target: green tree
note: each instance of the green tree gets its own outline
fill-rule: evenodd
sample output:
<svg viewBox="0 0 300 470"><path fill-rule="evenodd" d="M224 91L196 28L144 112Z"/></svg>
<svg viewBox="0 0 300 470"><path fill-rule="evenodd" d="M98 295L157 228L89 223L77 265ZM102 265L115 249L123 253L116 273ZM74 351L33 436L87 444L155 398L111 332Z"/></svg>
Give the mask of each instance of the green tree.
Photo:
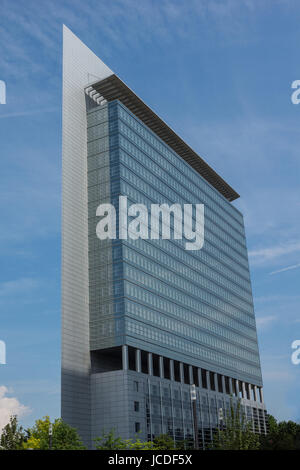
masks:
<svg viewBox="0 0 300 470"><path fill-rule="evenodd" d="M276 419L270 415L268 417L268 433L260 438L262 450L300 450L300 425L292 421L283 421L278 423Z"/></svg>
<svg viewBox="0 0 300 470"><path fill-rule="evenodd" d="M153 446L152 449L155 450L175 450L176 448L174 442L174 440L167 434L162 434L154 438L153 442Z"/></svg>
<svg viewBox="0 0 300 470"><path fill-rule="evenodd" d="M25 441L26 437L22 427L18 423L17 416L11 416L9 422L2 430L0 441L0 446L1 450L18 450L22 449L22 446Z"/></svg>
<svg viewBox="0 0 300 470"><path fill-rule="evenodd" d="M80 450L85 449L76 430L60 419L56 419L52 425L52 450ZM36 421L34 426L27 430L28 436L27 441L23 445L23 449L30 449L49 450L49 438L50 418L47 416L42 419Z"/></svg>
<svg viewBox="0 0 300 470"><path fill-rule="evenodd" d="M96 444L95 446L97 450L173 450L177 448L174 444L173 439L169 435L165 434L160 435L155 437L153 441L143 441L138 438L134 439L123 439L115 435L115 430L112 430L107 433L103 432L102 436L94 440Z"/></svg>
<svg viewBox="0 0 300 470"><path fill-rule="evenodd" d="M137 438L135 440L131 439L123 439L115 435L115 430L113 429L106 433L104 431L102 436L95 439L95 446L97 450L151 450L153 447L153 442L149 441L144 442Z"/></svg>
<svg viewBox="0 0 300 470"><path fill-rule="evenodd" d="M194 440L192 439L183 439L185 440L180 440L176 441L175 445L175 449L179 450L183 450L194 449Z"/></svg>
<svg viewBox="0 0 300 470"><path fill-rule="evenodd" d="M216 432L212 443L211 448L215 450L256 450L260 448L260 443L259 436L251 431L252 424L246 420L244 413L241 410L240 400L237 404L235 408L232 401L231 402L230 410L227 414L224 425L224 429Z"/></svg>
<svg viewBox="0 0 300 470"><path fill-rule="evenodd" d="M103 432L101 437L99 437L94 440L96 449L99 450L125 450L126 446L125 441L121 438L116 436L115 434L115 430L113 429L107 433Z"/></svg>
<svg viewBox="0 0 300 470"><path fill-rule="evenodd" d="M125 441L127 444L127 450L153 450L153 442L151 441L141 441L140 439L132 440L130 439Z"/></svg>

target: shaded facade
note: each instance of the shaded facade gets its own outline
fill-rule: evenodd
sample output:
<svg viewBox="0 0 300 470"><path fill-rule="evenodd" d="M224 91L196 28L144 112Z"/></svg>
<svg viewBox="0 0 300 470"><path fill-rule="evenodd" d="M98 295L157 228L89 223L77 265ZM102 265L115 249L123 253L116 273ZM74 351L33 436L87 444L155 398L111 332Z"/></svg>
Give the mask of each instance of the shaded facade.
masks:
<svg viewBox="0 0 300 470"><path fill-rule="evenodd" d="M180 139L172 130L65 27L64 74L63 168L63 349L62 372L62 417L78 429L88 445L105 430L115 429L117 434L125 438L134 437L138 432L142 439L151 439L160 433L168 433L176 440L192 438L193 426L190 392L191 384L195 384L197 391L197 416L200 445L204 448L219 424L219 408L226 414L232 395L234 403L241 398L243 409L256 432L265 432L265 409L243 217L231 202L239 195ZM117 233L119 195L127 196L128 204L139 203L149 208L151 204L205 204L205 242L202 250L186 251L183 240L148 239L100 240L96 234L97 218L96 211L99 204L110 203L117 209Z"/></svg>

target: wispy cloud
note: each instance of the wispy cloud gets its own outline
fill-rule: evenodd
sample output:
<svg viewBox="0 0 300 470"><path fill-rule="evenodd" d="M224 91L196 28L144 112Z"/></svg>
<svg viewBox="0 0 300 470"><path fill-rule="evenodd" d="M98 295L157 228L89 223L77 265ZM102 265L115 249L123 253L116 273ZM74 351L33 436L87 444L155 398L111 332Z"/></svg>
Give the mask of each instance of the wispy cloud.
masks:
<svg viewBox="0 0 300 470"><path fill-rule="evenodd" d="M295 377L293 373L289 370L268 370L264 372L264 378L271 382L276 382L287 381L291 382L295 380ZM273 359L276 360L276 358Z"/></svg>
<svg viewBox="0 0 300 470"><path fill-rule="evenodd" d="M277 320L277 316L273 315L268 315L270 316L258 317L256 319L256 323L258 328L260 329L264 329L268 327L273 324Z"/></svg>
<svg viewBox="0 0 300 470"><path fill-rule="evenodd" d="M46 108L29 110L24 111L8 113L4 114L0 114L0 119L9 118L22 117L26 116L26 117L42 113L58 112L60 109L57 107L50 108L44 107Z"/></svg>
<svg viewBox="0 0 300 470"><path fill-rule="evenodd" d="M300 142L299 133L294 121L290 117L283 119L275 116L267 116L260 113L249 96L245 96L244 85L237 80L231 105L234 111L232 117L223 116L216 121L215 115L203 118L199 115L198 122L188 116L184 117L184 132L183 136L200 155L205 159L241 194L241 198L233 203L244 213L246 232L249 239L251 262L256 264L269 262L280 254L278 250L283 253L291 252L299 248L300 219L294 216L300 209L300 202L299 181L295 176L299 174L300 168L298 150ZM283 160L286 167L279 173ZM176 129L180 124L169 123ZM292 172L287 172L285 168L293 168ZM265 239L265 246L260 246ZM291 264L293 260L284 261ZM272 156L270 161L270 151Z"/></svg>
<svg viewBox="0 0 300 470"><path fill-rule="evenodd" d="M3 300L3 297L13 296L13 297L26 294L31 294L33 290L37 288L39 284L38 280L30 278L21 278L19 279L0 283L0 296Z"/></svg>
<svg viewBox="0 0 300 470"><path fill-rule="evenodd" d="M295 269L300 268L300 263L293 265L277 270L274 271L269 274L272 275Z"/></svg>
<svg viewBox="0 0 300 470"><path fill-rule="evenodd" d="M260 303L274 303L277 305L280 303L287 304L288 301L298 303L300 300L300 295L291 295L273 294L269 294L271 295L266 295L255 297L255 303L259 302Z"/></svg>
<svg viewBox="0 0 300 470"><path fill-rule="evenodd" d="M300 295L289 295L287 291L286 294L272 294L256 297L254 299L254 303L256 306L256 318L258 329L263 332L276 325L276 329L273 329L274 334L286 334L287 331L293 331L292 325L299 319L300 299ZM272 283L276 281L272 279L267 281Z"/></svg>
<svg viewBox="0 0 300 470"><path fill-rule="evenodd" d="M48 0L37 11L36 0L19 0L17 5L7 0L2 0L2 9L5 13L5 22L2 23L0 31L0 42L6 45L0 58L0 69L10 76L22 75L27 76L35 72L45 74L48 68L43 68L35 58L47 50L47 61L56 61L59 45L58 38L61 34L61 25L63 21L78 33L85 33L86 38L93 37L93 30L99 30L99 16L106 19L101 25L101 34L105 39L100 46L109 52L112 47L121 50L129 48L141 49L144 44L163 40L169 42L179 37L191 42L210 39L213 31L215 34L214 41L222 44L226 41L256 41L255 35L247 33L259 10L263 10L268 4L267 0L253 4L254 0L225 0L221 2L217 0L190 0L183 5L172 0L164 0L160 2L133 0L115 0L111 2L92 0L83 3L81 0ZM30 53L30 47L38 45L35 56Z"/></svg>
<svg viewBox="0 0 300 470"><path fill-rule="evenodd" d="M269 247L252 250L249 251L249 257L256 261L258 261L260 264L266 261L269 261L279 257L285 255L296 253L300 251L300 241L294 242L289 242L276 245Z"/></svg>

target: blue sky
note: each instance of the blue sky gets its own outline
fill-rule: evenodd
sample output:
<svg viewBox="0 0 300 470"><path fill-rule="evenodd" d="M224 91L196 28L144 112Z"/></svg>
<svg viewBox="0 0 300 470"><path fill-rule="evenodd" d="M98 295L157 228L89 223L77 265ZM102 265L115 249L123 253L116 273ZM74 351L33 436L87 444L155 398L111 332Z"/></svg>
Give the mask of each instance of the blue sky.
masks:
<svg viewBox="0 0 300 470"><path fill-rule="evenodd" d="M60 219L62 23L71 29L242 195L235 205L244 212L245 218L267 407L278 418L300 420L300 367L291 364L291 342L300 338L300 235L300 158L300 107L291 103L291 83L300 77L299 42L300 3L292 0L159 0L84 0L11 1L1 0L0 35L0 79L7 83L7 105L0 105L0 152L1 160L0 183L0 338L7 343L7 366L0 365L0 421L6 410L20 413L22 424L29 425L37 418L47 414L57 418L60 412Z"/></svg>

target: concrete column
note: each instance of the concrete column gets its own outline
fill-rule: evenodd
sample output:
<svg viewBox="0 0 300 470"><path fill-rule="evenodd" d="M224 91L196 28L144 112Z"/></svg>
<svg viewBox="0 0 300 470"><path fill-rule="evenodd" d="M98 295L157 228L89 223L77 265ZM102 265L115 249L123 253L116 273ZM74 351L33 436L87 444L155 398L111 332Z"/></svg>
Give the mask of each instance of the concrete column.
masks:
<svg viewBox="0 0 300 470"><path fill-rule="evenodd" d="M230 395L234 395L233 384L233 380L230 376L229 379L229 387Z"/></svg>
<svg viewBox="0 0 300 470"><path fill-rule="evenodd" d="M210 376L209 371L206 371L206 375L207 387L208 390L211 390L210 380Z"/></svg>
<svg viewBox="0 0 300 470"><path fill-rule="evenodd" d="M257 387L255 384L253 387L254 396L254 400L257 402L258 400Z"/></svg>
<svg viewBox="0 0 300 470"><path fill-rule="evenodd" d="M222 377L222 385L223 393L226 394L226 387L225 378L223 374Z"/></svg>
<svg viewBox="0 0 300 470"><path fill-rule="evenodd" d="M257 415L258 431L260 434L261 432L261 426L259 413L259 409L257 407L256 411Z"/></svg>
<svg viewBox="0 0 300 470"><path fill-rule="evenodd" d="M235 381L236 391L236 395L239 399L240 395L239 382L236 378Z"/></svg>
<svg viewBox="0 0 300 470"><path fill-rule="evenodd" d="M201 368L198 368L198 377L199 387L202 388L203 388L202 377Z"/></svg>
<svg viewBox="0 0 300 470"><path fill-rule="evenodd" d="M151 376L153 376L153 360L152 353L148 353L148 374Z"/></svg>
<svg viewBox="0 0 300 470"><path fill-rule="evenodd" d="M214 383L215 387L215 391L218 392L219 390L218 386L217 373L214 373L213 376Z"/></svg>
<svg viewBox="0 0 300 470"><path fill-rule="evenodd" d="M262 387L259 387L260 402L263 403L264 403L264 400L263 391Z"/></svg>
<svg viewBox="0 0 300 470"><path fill-rule="evenodd" d="M164 366L163 357L161 356L159 356L159 368L160 378L164 378Z"/></svg>
<svg viewBox="0 0 300 470"><path fill-rule="evenodd" d="M248 382L247 386L247 390L246 388L247 394L247 398L249 395L249 398L247 399L252 400L251 395L251 386Z"/></svg>
<svg viewBox="0 0 300 470"><path fill-rule="evenodd" d="M252 427L252 432L255 433L255 426L254 419L253 408L252 406L250 407L251 411Z"/></svg>
<svg viewBox="0 0 300 470"><path fill-rule="evenodd" d="M191 385L194 383L193 374L193 370L192 366L189 366L189 381Z"/></svg>
<svg viewBox="0 0 300 470"><path fill-rule="evenodd" d="M122 364L123 370L128 370L128 346L126 345L122 345Z"/></svg>
<svg viewBox="0 0 300 470"><path fill-rule="evenodd" d="M243 380L242 385L242 398L247 399L246 390L245 383Z"/></svg>
<svg viewBox="0 0 300 470"><path fill-rule="evenodd" d="M184 376L183 363L181 362L179 363L180 377L180 382L183 383L184 383Z"/></svg>
<svg viewBox="0 0 300 470"><path fill-rule="evenodd" d="M174 367L174 360L171 359L170 362L170 380L173 381L175 380Z"/></svg>
<svg viewBox="0 0 300 470"><path fill-rule="evenodd" d="M136 349L135 352L135 359L136 371L140 373L141 371L141 351L140 349Z"/></svg>

